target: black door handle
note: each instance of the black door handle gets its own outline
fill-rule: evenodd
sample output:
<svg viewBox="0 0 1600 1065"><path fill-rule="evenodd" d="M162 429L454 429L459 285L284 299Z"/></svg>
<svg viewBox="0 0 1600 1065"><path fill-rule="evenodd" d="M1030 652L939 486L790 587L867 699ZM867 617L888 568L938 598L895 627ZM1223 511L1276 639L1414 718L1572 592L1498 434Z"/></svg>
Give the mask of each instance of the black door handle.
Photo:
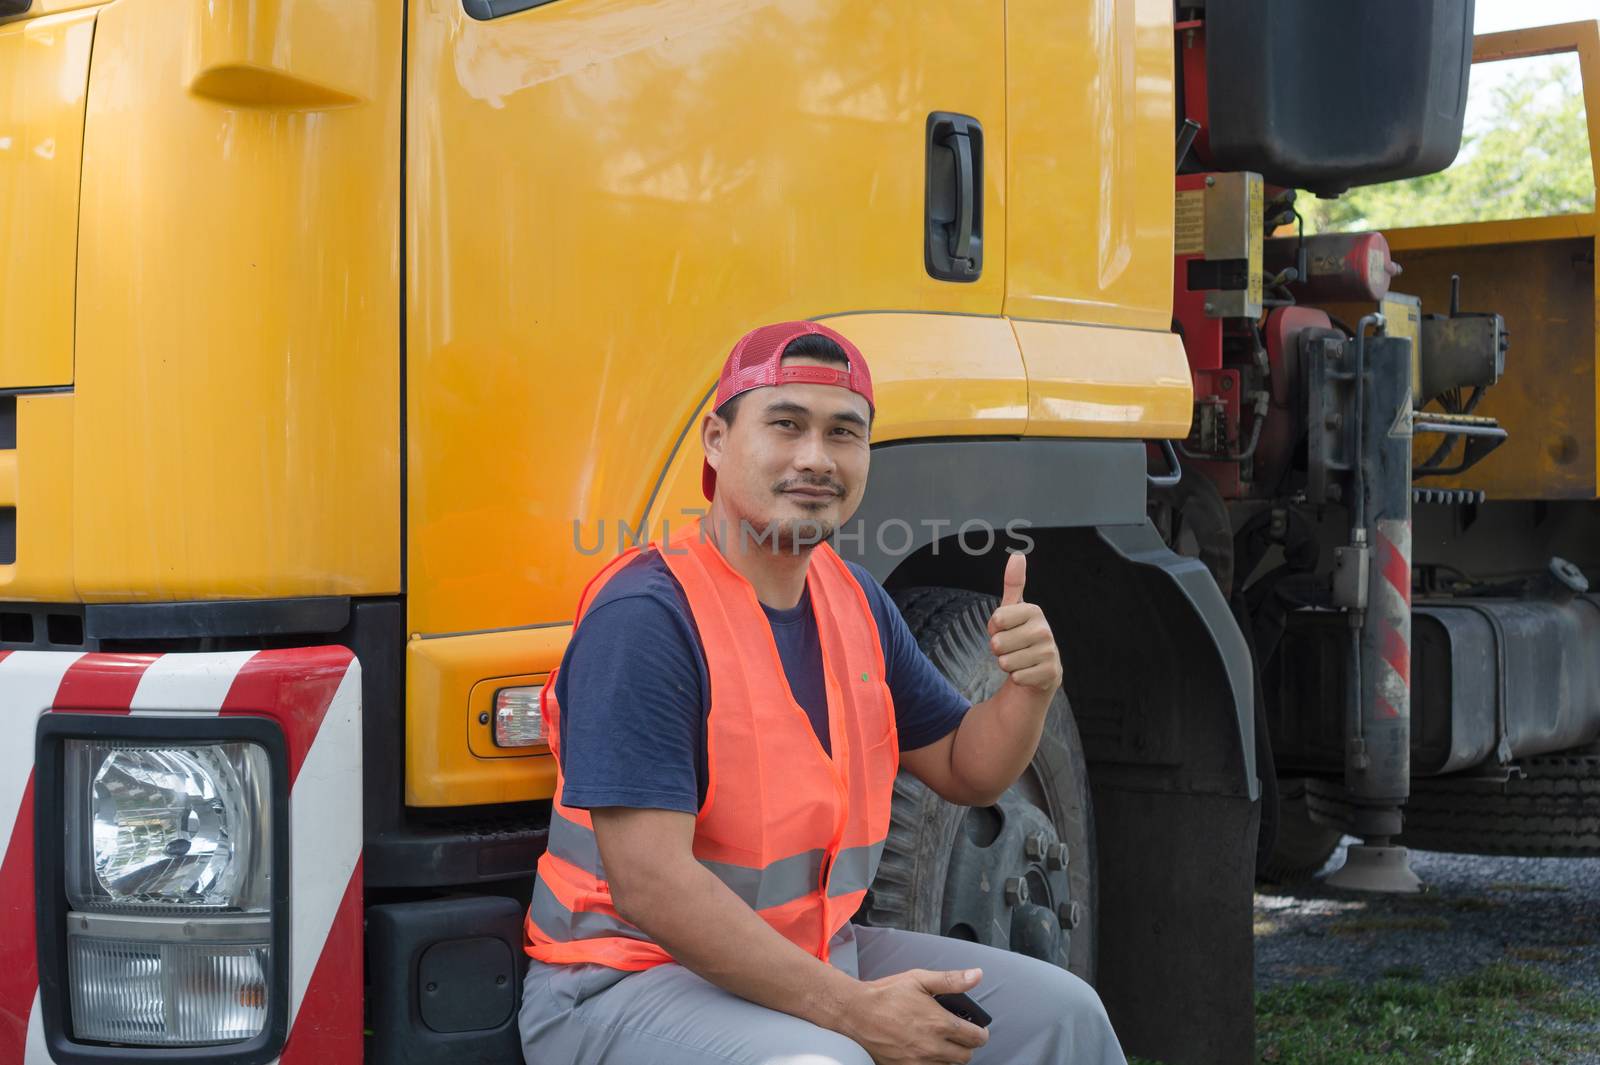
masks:
<svg viewBox="0 0 1600 1065"><path fill-rule="evenodd" d="M974 191L974 164L969 133L964 132L952 132L944 143L954 151L956 159L957 212L952 228L950 252L953 259L970 260L973 233Z"/></svg>
<svg viewBox="0 0 1600 1065"><path fill-rule="evenodd" d="M930 113L927 124L925 226L925 266L931 277L967 283L980 277L982 268L983 183L983 136L980 122L969 116L943 112Z"/></svg>

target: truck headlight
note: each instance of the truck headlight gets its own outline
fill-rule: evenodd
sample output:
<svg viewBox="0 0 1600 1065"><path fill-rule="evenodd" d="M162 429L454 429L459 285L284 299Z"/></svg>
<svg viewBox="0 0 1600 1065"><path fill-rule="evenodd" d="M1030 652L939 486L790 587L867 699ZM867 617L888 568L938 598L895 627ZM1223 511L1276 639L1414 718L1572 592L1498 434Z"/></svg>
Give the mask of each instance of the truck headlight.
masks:
<svg viewBox="0 0 1600 1065"><path fill-rule="evenodd" d="M259 718L143 718L50 714L41 719L39 750L39 876L53 871L60 904L39 916L41 966L57 965L67 993L47 1011L46 1028L57 1018L62 1036L78 1043L266 1051L285 1026L287 946L287 789L282 734L272 722Z"/></svg>
<svg viewBox="0 0 1600 1065"><path fill-rule="evenodd" d="M66 787L68 807L68 896L74 909L158 912L179 909L258 909L265 906L265 868L259 857L270 849L270 825L264 811L269 773L265 749L250 743L200 744L162 747L70 740L66 742Z"/></svg>

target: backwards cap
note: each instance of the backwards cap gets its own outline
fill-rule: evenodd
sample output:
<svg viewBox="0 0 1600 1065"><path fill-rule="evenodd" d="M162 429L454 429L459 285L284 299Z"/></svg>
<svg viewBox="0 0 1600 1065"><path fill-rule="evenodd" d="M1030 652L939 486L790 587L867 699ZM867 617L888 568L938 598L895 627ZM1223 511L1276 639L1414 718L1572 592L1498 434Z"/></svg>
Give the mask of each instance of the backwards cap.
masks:
<svg viewBox="0 0 1600 1065"><path fill-rule="evenodd" d="M753 389L791 383L824 384L847 388L865 398L871 409L875 410L870 373L858 348L837 331L813 322L791 321L759 327L745 334L734 346L723 365L712 410L720 409L729 399ZM848 366L782 365L783 352L792 341L807 335L819 335L835 341L847 356ZM703 465L702 486L705 498L713 499L716 473L708 462Z"/></svg>

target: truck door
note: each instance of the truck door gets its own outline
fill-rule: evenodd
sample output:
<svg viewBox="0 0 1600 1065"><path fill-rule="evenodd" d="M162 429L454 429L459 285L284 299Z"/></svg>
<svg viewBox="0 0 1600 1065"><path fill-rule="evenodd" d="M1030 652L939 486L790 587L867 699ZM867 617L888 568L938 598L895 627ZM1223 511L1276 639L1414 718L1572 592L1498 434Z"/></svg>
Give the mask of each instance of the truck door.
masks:
<svg viewBox="0 0 1600 1065"><path fill-rule="evenodd" d="M646 4L601 0L426 0L412 5L408 87L409 573L411 631L440 634L568 617L578 592L576 568L540 564L571 557L573 519L637 519L657 471L707 392L731 343L754 323L871 310L1000 314L1004 272L1005 39L1002 0L904 0L867 4L844 1L670 0ZM925 261L929 115L938 111L973 118L980 126L983 269L969 281L936 280Z"/></svg>
<svg viewBox="0 0 1600 1065"><path fill-rule="evenodd" d="M1170 327L1171 293L1173 94L1172 4L1160 0L1014 0L1007 7L1009 213L1014 221L1008 251L1005 313L1013 318L1054 320L1165 332Z"/></svg>
<svg viewBox="0 0 1600 1065"><path fill-rule="evenodd" d="M73 294L84 111L94 19L93 11L78 11L23 20L0 26L0 250L0 389L69 385L72 379Z"/></svg>

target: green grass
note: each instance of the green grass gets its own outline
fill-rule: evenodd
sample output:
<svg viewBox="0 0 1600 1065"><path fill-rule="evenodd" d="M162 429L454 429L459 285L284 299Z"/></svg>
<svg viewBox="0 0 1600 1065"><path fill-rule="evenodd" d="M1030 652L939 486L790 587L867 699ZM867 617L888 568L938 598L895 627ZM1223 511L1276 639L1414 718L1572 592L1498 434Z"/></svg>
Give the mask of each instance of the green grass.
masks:
<svg viewBox="0 0 1600 1065"><path fill-rule="evenodd" d="M1592 1026L1600 1022L1600 1000L1565 990L1557 980L1534 968L1498 962L1468 976L1431 984L1420 982L1421 972L1413 967L1395 967L1378 983L1365 986L1339 981L1279 988L1257 996L1257 1061L1274 1065L1386 1065L1424 1061L1444 1065L1557 1065L1577 1050L1592 1047L1599 1036ZM1586 1032L1537 1024L1540 1019L1592 1027Z"/></svg>
<svg viewBox="0 0 1600 1065"><path fill-rule="evenodd" d="M1425 973L1421 966L1405 964L1390 967L1382 972L1382 977L1392 980L1421 980L1425 978Z"/></svg>

